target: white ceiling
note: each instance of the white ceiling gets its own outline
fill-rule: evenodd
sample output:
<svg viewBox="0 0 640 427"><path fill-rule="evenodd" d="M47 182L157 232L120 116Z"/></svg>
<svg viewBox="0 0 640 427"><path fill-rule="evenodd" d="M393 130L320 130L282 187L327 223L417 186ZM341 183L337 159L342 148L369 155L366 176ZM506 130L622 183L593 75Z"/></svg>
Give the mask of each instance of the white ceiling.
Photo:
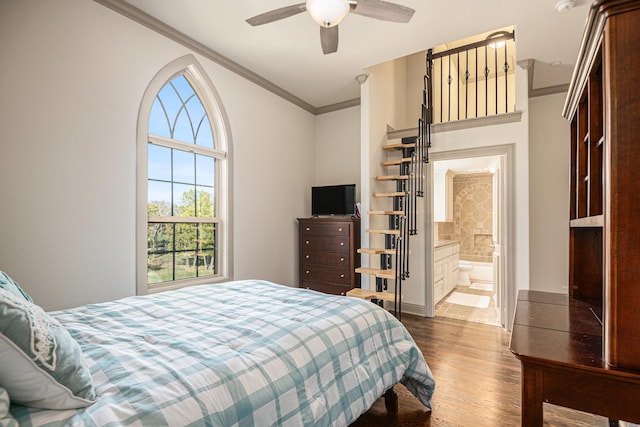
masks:
<svg viewBox="0 0 640 427"><path fill-rule="evenodd" d="M573 9L563 13L556 12L555 5L558 0L393 0L417 11L409 24L390 23L351 14L340 24L340 39L338 53L322 55L319 38L319 28L306 13L261 26L252 27L245 22L247 18L277 8L297 3L301 0L123 0L227 58L261 76L272 83L317 108L359 98L360 88L354 77L362 73L367 67L446 43L511 25L516 27L517 61L535 59L539 73L534 79L534 88L568 83L577 55L589 8L589 0L577 0ZM562 65L552 67L548 65L559 60Z"/></svg>

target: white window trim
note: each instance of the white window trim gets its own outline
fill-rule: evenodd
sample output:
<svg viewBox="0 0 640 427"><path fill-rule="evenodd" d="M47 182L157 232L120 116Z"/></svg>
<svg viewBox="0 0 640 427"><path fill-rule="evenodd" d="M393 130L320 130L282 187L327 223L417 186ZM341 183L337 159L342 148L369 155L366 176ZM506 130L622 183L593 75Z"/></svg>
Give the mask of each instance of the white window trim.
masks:
<svg viewBox="0 0 640 427"><path fill-rule="evenodd" d="M232 260L233 249L232 228L232 189L231 138L229 122L220 98L213 84L201 66L193 55L186 55L171 62L156 74L145 91L142 100L138 118L137 142L136 243L136 293L140 295L192 285L227 281L233 279ZM215 158L223 161L216 162L216 206L218 230L219 272L217 276L209 276L150 285L147 284L147 197L148 175L147 152L149 143L165 146L166 139L148 134L148 122L155 97L165 84L179 74L184 74L191 83L208 113L216 142ZM199 153L199 147L189 144L186 151Z"/></svg>

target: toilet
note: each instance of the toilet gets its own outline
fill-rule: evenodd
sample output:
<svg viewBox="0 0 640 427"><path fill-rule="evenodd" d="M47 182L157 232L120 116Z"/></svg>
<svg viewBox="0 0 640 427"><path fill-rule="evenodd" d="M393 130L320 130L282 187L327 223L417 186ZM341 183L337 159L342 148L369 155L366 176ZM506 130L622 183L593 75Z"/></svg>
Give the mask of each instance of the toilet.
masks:
<svg viewBox="0 0 640 427"><path fill-rule="evenodd" d="M470 262L461 260L459 262L459 272L458 279L459 285L466 286L470 286L471 284L469 273L472 270L473 266Z"/></svg>

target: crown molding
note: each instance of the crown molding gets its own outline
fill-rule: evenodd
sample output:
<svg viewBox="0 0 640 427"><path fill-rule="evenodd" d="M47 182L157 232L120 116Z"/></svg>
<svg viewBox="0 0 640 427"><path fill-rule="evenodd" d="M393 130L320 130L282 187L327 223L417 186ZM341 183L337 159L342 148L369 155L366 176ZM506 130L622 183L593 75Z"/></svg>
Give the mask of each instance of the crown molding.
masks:
<svg viewBox="0 0 640 427"><path fill-rule="evenodd" d="M317 115L328 113L361 105L361 98L356 98L350 100L316 108L314 113Z"/></svg>

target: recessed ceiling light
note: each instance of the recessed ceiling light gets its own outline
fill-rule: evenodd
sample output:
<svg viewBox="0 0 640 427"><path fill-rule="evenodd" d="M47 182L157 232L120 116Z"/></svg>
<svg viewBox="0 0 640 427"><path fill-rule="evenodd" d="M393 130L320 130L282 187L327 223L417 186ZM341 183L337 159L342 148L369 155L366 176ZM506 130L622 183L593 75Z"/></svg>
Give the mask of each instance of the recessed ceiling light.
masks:
<svg viewBox="0 0 640 427"><path fill-rule="evenodd" d="M552 62L549 64L552 66L558 66L562 65L562 61L557 60Z"/></svg>
<svg viewBox="0 0 640 427"><path fill-rule="evenodd" d="M557 11L562 13L567 11L571 9L575 6L575 0L560 0L555 6Z"/></svg>

